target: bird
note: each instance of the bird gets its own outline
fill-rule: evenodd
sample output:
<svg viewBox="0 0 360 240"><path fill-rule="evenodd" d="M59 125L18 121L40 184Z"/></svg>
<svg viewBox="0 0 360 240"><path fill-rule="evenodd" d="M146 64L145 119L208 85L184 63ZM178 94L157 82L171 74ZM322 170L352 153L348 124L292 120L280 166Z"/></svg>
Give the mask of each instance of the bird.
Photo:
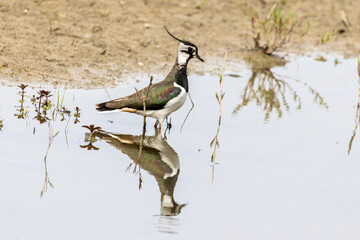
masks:
<svg viewBox="0 0 360 240"><path fill-rule="evenodd" d="M164 120L173 112L181 108L185 103L189 89L187 74L187 67L189 60L195 58L203 62L205 61L200 56L198 52L198 47L194 44L188 41L182 40L176 37L164 26L165 29L170 36L179 42L176 60L171 70L165 78L164 80L146 87L130 95L105 102L96 104L98 112L106 112L117 111L133 113L143 115L143 103L139 96L147 96L145 107L146 105L145 116L148 117L156 118L155 129L159 125L159 129L161 132L161 126Z"/></svg>
<svg viewBox="0 0 360 240"><path fill-rule="evenodd" d="M180 162L179 157L175 150L169 145L165 139L161 136L160 131L156 130L154 136L146 136L142 135L138 136L108 132L101 129L94 132L94 136L114 147L133 160L135 167L138 165L143 169L153 176L154 176L158 184L161 196L161 216L173 216L178 215L186 204L178 204L174 198L174 189L177 182L180 171ZM139 156L140 149L141 147L141 153Z"/></svg>

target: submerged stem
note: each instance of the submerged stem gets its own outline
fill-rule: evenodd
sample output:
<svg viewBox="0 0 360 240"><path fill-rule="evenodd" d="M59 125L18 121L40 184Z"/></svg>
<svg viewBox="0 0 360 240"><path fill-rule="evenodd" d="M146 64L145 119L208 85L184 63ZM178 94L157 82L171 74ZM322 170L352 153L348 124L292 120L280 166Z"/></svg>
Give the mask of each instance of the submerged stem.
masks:
<svg viewBox="0 0 360 240"><path fill-rule="evenodd" d="M217 94L216 96L218 101L219 107L219 114L218 125L215 137L211 143L211 146L213 143L213 153L211 157L212 169L212 184L214 179L214 174L216 150L219 145L218 138L221 124L222 116L222 101L224 96L223 89L223 78L225 70L226 64L227 52L225 52L224 63L222 71L222 73L220 76L220 95Z"/></svg>

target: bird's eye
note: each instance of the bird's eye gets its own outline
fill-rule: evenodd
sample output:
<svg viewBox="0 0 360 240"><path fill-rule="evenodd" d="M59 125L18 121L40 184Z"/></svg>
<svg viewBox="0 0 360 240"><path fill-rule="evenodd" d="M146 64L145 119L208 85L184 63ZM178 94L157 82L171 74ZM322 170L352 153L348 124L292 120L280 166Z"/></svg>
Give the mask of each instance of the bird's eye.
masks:
<svg viewBox="0 0 360 240"><path fill-rule="evenodd" d="M193 51L193 48L189 47L188 50L189 54L191 55Z"/></svg>

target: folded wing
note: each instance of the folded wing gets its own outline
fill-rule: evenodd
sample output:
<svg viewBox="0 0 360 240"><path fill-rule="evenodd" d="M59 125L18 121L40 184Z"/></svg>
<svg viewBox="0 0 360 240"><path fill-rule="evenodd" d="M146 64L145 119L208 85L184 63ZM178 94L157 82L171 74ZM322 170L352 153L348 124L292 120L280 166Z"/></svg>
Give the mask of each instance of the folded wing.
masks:
<svg viewBox="0 0 360 240"><path fill-rule="evenodd" d="M146 110L158 110L164 108L168 101L169 101L177 96L181 93L181 89L179 87L175 87L173 82L164 82L160 82L151 86L148 95L146 102ZM147 87L140 90L138 95L137 93L121 98L98 104L97 105L97 111L105 111L120 110L126 108L136 110L143 110L143 105L139 95L141 96L146 96L147 91L149 87Z"/></svg>

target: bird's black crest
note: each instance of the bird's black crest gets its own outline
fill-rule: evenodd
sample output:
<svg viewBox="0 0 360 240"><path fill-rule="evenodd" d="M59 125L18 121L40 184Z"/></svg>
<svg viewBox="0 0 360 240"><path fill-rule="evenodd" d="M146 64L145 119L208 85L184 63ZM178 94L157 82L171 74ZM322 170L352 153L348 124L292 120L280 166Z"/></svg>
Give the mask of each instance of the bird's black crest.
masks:
<svg viewBox="0 0 360 240"><path fill-rule="evenodd" d="M188 41L182 40L180 40L180 39L176 37L171 33L170 32L166 27L165 25L164 27L165 29L170 36L179 41L187 45L193 46L196 47L196 45Z"/></svg>

